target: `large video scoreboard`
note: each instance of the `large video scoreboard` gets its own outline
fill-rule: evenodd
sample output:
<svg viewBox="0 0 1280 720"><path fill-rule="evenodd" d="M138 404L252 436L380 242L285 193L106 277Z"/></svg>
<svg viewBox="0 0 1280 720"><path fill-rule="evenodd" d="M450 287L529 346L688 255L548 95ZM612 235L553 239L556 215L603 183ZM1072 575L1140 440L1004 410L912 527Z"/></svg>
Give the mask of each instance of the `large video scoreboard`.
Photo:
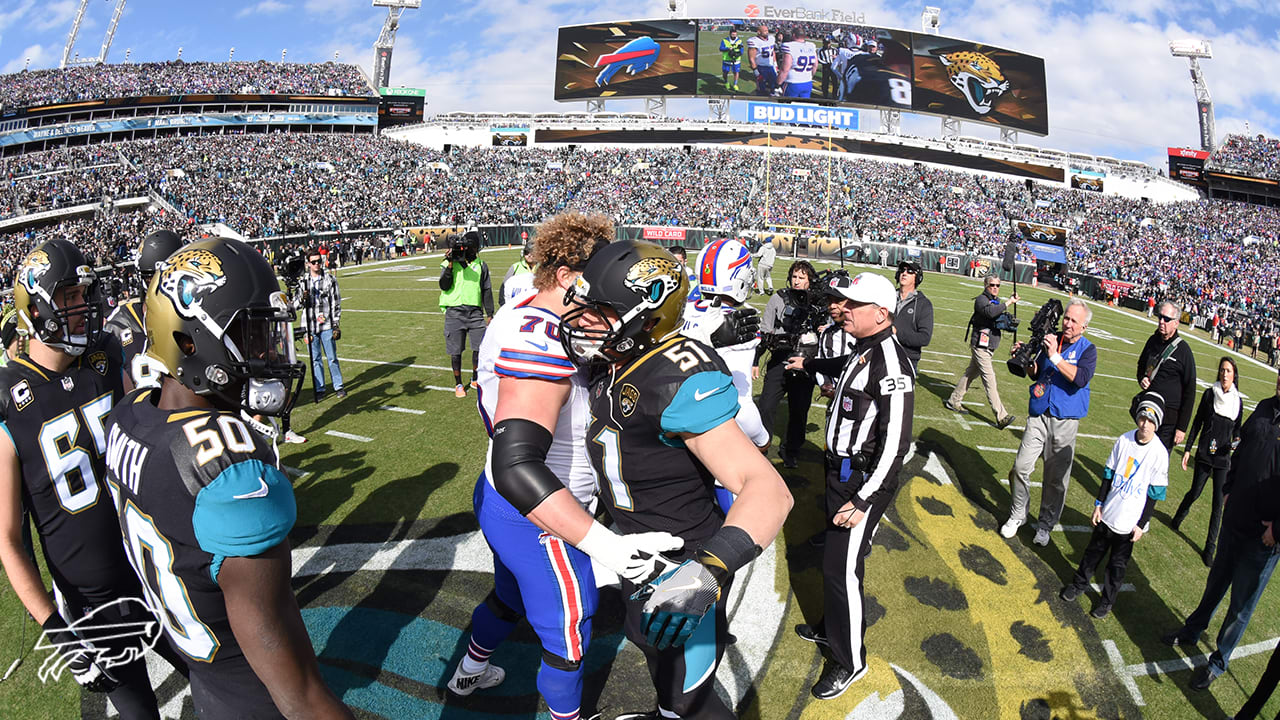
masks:
<svg viewBox="0 0 1280 720"><path fill-rule="evenodd" d="M560 27L558 38L554 99L561 101L638 97L759 98L874 108L889 108L994 124L1039 135L1049 133L1043 58L971 41L873 26L833 22L706 18L669 20L635 20ZM767 69L758 77L752 70L753 58L757 66L772 68L775 76L785 64L795 87L773 88Z"/></svg>

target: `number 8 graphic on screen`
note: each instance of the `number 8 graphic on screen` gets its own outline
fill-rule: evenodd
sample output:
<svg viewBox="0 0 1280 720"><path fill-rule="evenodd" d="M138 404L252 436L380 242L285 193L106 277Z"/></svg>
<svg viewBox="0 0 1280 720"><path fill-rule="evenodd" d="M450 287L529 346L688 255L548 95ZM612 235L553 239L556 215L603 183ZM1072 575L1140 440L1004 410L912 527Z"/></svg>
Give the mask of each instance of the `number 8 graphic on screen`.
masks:
<svg viewBox="0 0 1280 720"><path fill-rule="evenodd" d="M208 627L197 617L184 583L173 571L174 553L170 542L160 534L151 518L128 501L122 511L126 536L126 547L136 570L143 576L148 603L162 620L172 641L183 653L200 662L212 662L220 645ZM145 555L150 553L151 561L149 565L145 562ZM154 569L154 575L150 574L147 569Z"/></svg>
<svg viewBox="0 0 1280 720"><path fill-rule="evenodd" d="M100 489L89 451L79 444L79 435L82 428L88 428L93 441L93 447L100 458L105 453L106 439L104 420L111 410L113 402L111 393L107 393L76 409L70 410L44 423L38 435L39 446L60 505L69 513L75 514L95 505L100 495ZM82 487L72 490L72 472L78 473Z"/></svg>

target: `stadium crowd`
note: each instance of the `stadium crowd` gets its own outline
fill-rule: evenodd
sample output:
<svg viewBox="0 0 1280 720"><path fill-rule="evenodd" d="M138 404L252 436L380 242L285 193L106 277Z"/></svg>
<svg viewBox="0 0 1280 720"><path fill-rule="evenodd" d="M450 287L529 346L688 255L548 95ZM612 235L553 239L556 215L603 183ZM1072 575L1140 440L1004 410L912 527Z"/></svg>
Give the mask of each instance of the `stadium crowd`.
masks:
<svg viewBox="0 0 1280 720"><path fill-rule="evenodd" d="M250 62L187 62L176 60L167 62L78 66L63 69L27 70L0 76L0 110L89 99L196 93L323 94L335 91L343 95L368 96L376 94L356 65L340 63L279 63L262 60Z"/></svg>
<svg viewBox="0 0 1280 720"><path fill-rule="evenodd" d="M1175 300L1201 318L1244 316L1257 333L1268 333L1279 318L1271 308L1280 297L1280 210L1217 200L1158 203L997 178L909 164L788 152L695 148L560 149L458 148L447 154L385 138L331 134L274 134L184 137L36 153L7 161L8 193L0 197L0 216L107 196L143 195L153 189L184 214L178 225L220 222L249 237L454 223L531 224L568 209L605 213L623 224L655 224L747 230L786 226L829 228L832 235L864 241L908 243L977 255L998 255L1009 235L1010 220L1024 219L1070 228L1071 269L1135 284L1131 295ZM0 236L10 254L19 256L37 237L83 232L83 223ZM94 242L110 241L119 218L94 231ZM99 245L93 254L108 257L115 248ZM1024 245L1019 255L1034 258Z"/></svg>
<svg viewBox="0 0 1280 720"><path fill-rule="evenodd" d="M1206 163L1207 167L1226 170L1243 171L1254 177L1280 178L1280 140L1259 135L1254 137L1232 134L1227 136L1222 144L1215 149Z"/></svg>

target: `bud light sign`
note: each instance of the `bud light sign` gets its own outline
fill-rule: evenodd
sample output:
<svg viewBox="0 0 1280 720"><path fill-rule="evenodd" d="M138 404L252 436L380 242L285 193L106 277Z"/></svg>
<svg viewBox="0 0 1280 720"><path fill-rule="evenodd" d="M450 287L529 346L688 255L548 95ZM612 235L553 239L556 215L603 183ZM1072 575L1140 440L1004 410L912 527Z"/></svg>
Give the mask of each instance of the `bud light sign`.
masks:
<svg viewBox="0 0 1280 720"><path fill-rule="evenodd" d="M755 123L781 123L854 130L859 128L859 118L858 111L853 109L840 109L798 104L794 105L752 102L748 106L748 121Z"/></svg>

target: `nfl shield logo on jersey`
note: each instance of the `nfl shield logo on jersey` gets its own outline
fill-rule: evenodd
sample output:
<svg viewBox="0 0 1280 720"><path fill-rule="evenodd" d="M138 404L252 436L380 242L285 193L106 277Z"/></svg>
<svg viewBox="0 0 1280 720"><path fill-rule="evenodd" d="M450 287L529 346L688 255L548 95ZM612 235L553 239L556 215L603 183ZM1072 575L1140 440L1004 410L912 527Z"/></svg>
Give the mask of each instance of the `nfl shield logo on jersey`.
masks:
<svg viewBox="0 0 1280 720"><path fill-rule="evenodd" d="M90 356L89 361L92 368L101 376L105 376L108 368L108 360L106 354L102 352L96 352Z"/></svg>
<svg viewBox="0 0 1280 720"><path fill-rule="evenodd" d="M842 399L842 409L846 412L851 412L853 409L853 402L852 398L848 396L844 396Z"/></svg>
<svg viewBox="0 0 1280 720"><path fill-rule="evenodd" d="M74 382L72 378L68 377L64 377L61 379L61 383L64 390L69 392L74 389Z"/></svg>

